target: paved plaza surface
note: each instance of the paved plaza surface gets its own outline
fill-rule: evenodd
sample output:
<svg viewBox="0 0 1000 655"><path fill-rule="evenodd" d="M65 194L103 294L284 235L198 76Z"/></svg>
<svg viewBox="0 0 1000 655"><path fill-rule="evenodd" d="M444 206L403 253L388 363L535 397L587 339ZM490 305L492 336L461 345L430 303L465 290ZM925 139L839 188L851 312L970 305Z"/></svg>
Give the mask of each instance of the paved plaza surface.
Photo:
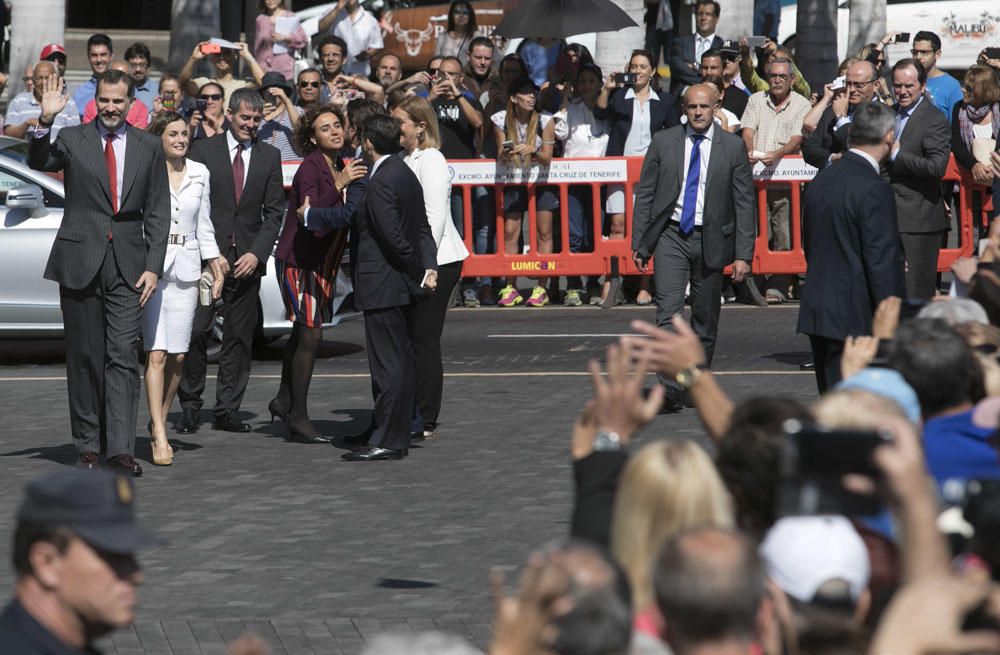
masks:
<svg viewBox="0 0 1000 655"><path fill-rule="evenodd" d="M570 425L590 393L585 361L596 356L636 318L654 319L652 308L452 309L444 335L446 379L439 439L413 449L403 462L343 463L338 447L286 443L279 423L270 424L265 405L277 389L283 341L257 350L242 416L255 427L251 434L213 432L207 423L194 435L167 434L180 448L171 468L152 467L148 437L137 438L136 454L146 471L138 483L138 508L143 521L168 539L168 545L141 555L145 576L135 625L101 642L108 653L224 653L226 642L249 629L267 639L275 653L355 654L370 637L387 630L414 631L440 629L464 635L484 649L491 638L489 571L496 566L514 577L532 548L568 534L573 489L569 453ZM7 596L14 582L8 555L14 515L27 479L76 461L70 438L61 341L51 342L0 342L0 400L4 425L0 441L0 587ZM768 393L810 401L815 395L814 379L797 368L808 356L808 340L794 334L795 306L766 307L724 306L714 367L725 389L737 400ZM361 320L327 330L310 393L311 415L322 432L342 437L360 431L368 422L371 399ZM640 439L703 437L694 410L658 417ZM203 420L210 422L215 370L212 366ZM139 426L147 422L144 393Z"/></svg>

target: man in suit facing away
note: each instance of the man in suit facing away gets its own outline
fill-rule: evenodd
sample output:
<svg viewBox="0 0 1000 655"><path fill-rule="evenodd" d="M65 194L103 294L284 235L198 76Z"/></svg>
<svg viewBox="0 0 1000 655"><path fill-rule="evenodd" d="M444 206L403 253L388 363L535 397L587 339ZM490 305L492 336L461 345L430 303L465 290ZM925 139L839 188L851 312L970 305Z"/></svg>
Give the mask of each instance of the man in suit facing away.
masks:
<svg viewBox="0 0 1000 655"><path fill-rule="evenodd" d="M227 112L230 129L213 137L196 141L191 149L190 158L207 166L211 176L211 216L220 253L229 260L230 270L222 289L225 317L212 428L230 432L250 432L251 426L236 417L249 380L253 337L258 321L258 299L261 281L279 231L285 207L280 154L276 148L256 141L255 137L262 118L263 98L255 88L232 91ZM198 429L207 367L207 345L215 314L213 306L199 306L195 315L193 333L178 392L183 413L176 430L183 435Z"/></svg>
<svg viewBox="0 0 1000 655"><path fill-rule="evenodd" d="M893 66L893 92L897 99L896 114L895 144L890 156L888 166L892 188L895 194L898 224L906 263L906 291L909 298L927 299L935 295L937 288L937 268L939 253L949 222L942 195L941 177L945 174L950 156L950 126L948 120L925 93L927 74L921 63L913 59L902 59Z"/></svg>
<svg viewBox="0 0 1000 655"><path fill-rule="evenodd" d="M67 103L60 78L51 75L43 83L39 123L29 144L28 163L35 170L64 172L67 205L45 271L45 278L59 282L66 344L67 379L72 434L78 450L78 466L97 468L102 438L106 439L107 465L111 470L138 477L143 471L133 458L140 384L138 358L141 308L156 288L165 257L170 220L168 182L160 139L124 123L135 92L130 76L117 70L101 74L96 87L97 122L61 129L53 144L49 132L54 120Z"/></svg>
<svg viewBox="0 0 1000 655"><path fill-rule="evenodd" d="M677 37L672 44L669 61L671 76L671 90L678 94L683 88L701 82L700 66L703 54L711 49L720 49L724 41L715 33L721 11L720 3L715 0L699 0L695 6L696 33Z"/></svg>
<svg viewBox="0 0 1000 655"><path fill-rule="evenodd" d="M684 97L684 111L689 123L655 134L644 161L636 193L632 242L633 258L640 270L645 270L651 255L655 261L656 325L669 328L672 317L683 309L687 284L691 287L692 327L701 340L706 352L705 366L710 365L713 356L720 310L724 268L732 263L733 280L740 283L749 274L755 239L754 187L748 158L742 139L716 127L713 120L719 101L718 91L714 85L698 84L688 89ZM666 388L665 408L676 412L687 403L687 390L697 377L699 370L686 371L675 380L661 380Z"/></svg>
<svg viewBox="0 0 1000 655"><path fill-rule="evenodd" d="M407 455L416 393L416 373L410 337L413 327L413 307L417 299L436 287L436 245L427 220L422 188L416 176L399 155L401 134L399 124L390 116L374 115L367 119L362 128L364 153L371 170L365 197L351 224L350 242L355 306L364 312L366 346L375 396L374 411L375 428L366 446L343 455L347 461L365 461L399 459ZM323 226L314 223L311 211L306 220L312 230Z"/></svg>
<svg viewBox="0 0 1000 655"><path fill-rule="evenodd" d="M896 203L891 186L880 175L880 166L894 148L895 118L892 108L877 102L869 102L858 106L853 113L849 137L849 149L841 158L819 172L806 189L802 212L804 227L803 243L808 267L799 313L797 332L808 335L811 343L818 388L821 394L841 380L840 363L846 337L871 334L873 314L879 302L889 296L904 297L905 291L902 253L896 222Z"/></svg>

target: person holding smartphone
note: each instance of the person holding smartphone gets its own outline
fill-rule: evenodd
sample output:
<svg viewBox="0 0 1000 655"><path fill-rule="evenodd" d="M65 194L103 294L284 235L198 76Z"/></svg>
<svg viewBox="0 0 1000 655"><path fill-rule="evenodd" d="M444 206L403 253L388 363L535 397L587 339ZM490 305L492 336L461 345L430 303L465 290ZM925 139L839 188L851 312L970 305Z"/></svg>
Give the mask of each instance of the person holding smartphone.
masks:
<svg viewBox="0 0 1000 655"><path fill-rule="evenodd" d="M278 149L283 161L298 159L299 154L294 141L294 133L297 128L302 112L301 108L295 106L291 99L292 89L279 72L270 72L265 74L260 92L265 102L263 119L257 134L258 141L268 143Z"/></svg>
<svg viewBox="0 0 1000 655"><path fill-rule="evenodd" d="M229 122L224 112L223 103L224 91L220 83L210 82L201 87L195 102L195 108L189 120L189 126L191 134L191 141L211 137L229 130Z"/></svg>
<svg viewBox="0 0 1000 655"><path fill-rule="evenodd" d="M625 78L609 75L596 101L593 112L595 119L607 121L609 138L606 153L610 157L645 155L654 135L660 130L679 125L679 116L669 95L660 96L653 88L652 84L656 74L656 65L650 52L643 50L634 50L629 60L628 71L634 78ZM626 198L624 186L615 184L608 189L606 210L609 215L609 239L625 239L625 204L632 201ZM653 301L648 289L648 282L644 282L637 296L637 304L648 305ZM606 280L602 292L602 302L606 301L610 285ZM632 81L631 85L625 85L626 81Z"/></svg>

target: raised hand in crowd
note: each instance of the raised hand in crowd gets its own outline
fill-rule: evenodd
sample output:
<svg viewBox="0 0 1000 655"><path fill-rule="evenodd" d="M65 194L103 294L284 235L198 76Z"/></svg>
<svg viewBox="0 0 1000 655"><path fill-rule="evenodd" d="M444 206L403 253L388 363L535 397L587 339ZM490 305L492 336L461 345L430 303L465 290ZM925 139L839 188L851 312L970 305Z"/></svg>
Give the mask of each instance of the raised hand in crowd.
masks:
<svg viewBox="0 0 1000 655"><path fill-rule="evenodd" d="M988 58L986 49L983 49L979 54L977 58L977 62L991 67L1000 72L1000 59L992 58Z"/></svg>
<svg viewBox="0 0 1000 655"><path fill-rule="evenodd" d="M873 325L872 336L878 339L894 339L899 323L899 318L902 301L899 297L893 296L889 296L881 301L876 309L873 320Z"/></svg>
<svg viewBox="0 0 1000 655"><path fill-rule="evenodd" d="M951 272L955 275L956 279L967 285L971 282L978 269L978 260L974 257L959 257L954 261L950 267Z"/></svg>
<svg viewBox="0 0 1000 655"><path fill-rule="evenodd" d="M985 604L994 588L990 581L954 574L944 573L926 577L904 586L896 593L883 616L868 650L874 655L888 654L897 655L921 655L927 653L990 653L1000 651L1000 634L995 630L963 630L963 624L971 612Z"/></svg>
<svg viewBox="0 0 1000 655"><path fill-rule="evenodd" d="M870 365L878 350L879 339L871 336L848 336L844 344L844 349L841 361L841 378L846 380Z"/></svg>
<svg viewBox="0 0 1000 655"><path fill-rule="evenodd" d="M635 352L627 345L611 344L607 350L607 376L603 375L599 362L591 359L589 366L593 388L593 416L598 429L616 433L621 440L627 440L655 418L664 400L665 390L657 383L647 397L643 396L643 386L646 373L651 370L647 352Z"/></svg>
<svg viewBox="0 0 1000 655"><path fill-rule="evenodd" d="M494 639L489 649L489 655L540 655L550 653L558 632L551 622L574 609L571 601L568 597L572 576L569 566L559 552L534 553L523 571L516 596L507 596L504 574L495 569L490 576L495 602Z"/></svg>
<svg viewBox="0 0 1000 655"><path fill-rule="evenodd" d="M69 100L69 96L64 93L64 86L63 79L55 75L50 75L41 81L42 91L40 102L40 121L50 126L55 118L66 106Z"/></svg>
<svg viewBox="0 0 1000 655"><path fill-rule="evenodd" d="M675 379L680 371L699 370L700 374L688 389L702 422L710 436L718 442L728 429L734 405L710 371L698 368L704 365L705 355L701 341L681 315L675 315L672 319L673 331L663 329L645 321L636 320L631 323L631 328L647 338L627 336L622 339L623 346L629 350L635 360L644 362L651 372L655 372L668 379Z"/></svg>

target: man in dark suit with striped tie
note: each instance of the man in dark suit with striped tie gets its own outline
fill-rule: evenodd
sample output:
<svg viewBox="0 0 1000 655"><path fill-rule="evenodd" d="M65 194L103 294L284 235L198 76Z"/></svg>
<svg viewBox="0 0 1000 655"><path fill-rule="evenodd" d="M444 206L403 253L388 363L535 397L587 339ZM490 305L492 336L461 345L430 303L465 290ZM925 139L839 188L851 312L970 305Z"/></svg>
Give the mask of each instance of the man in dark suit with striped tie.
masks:
<svg viewBox="0 0 1000 655"><path fill-rule="evenodd" d="M285 207L280 151L255 139L263 115L263 98L255 88L237 89L230 95L227 115L231 129L210 138L196 141L191 149L190 158L207 166L211 176L211 216L219 249L229 261L230 270L222 289L225 317L213 415L213 429L231 432L250 432L251 426L236 417L250 377L253 337L258 321L258 300L261 281L280 229ZM215 315L214 307L199 306L178 392L183 412L177 427L178 433L187 434L198 429L207 369L207 346Z"/></svg>
<svg viewBox="0 0 1000 655"><path fill-rule="evenodd" d="M96 93L98 119L90 124L64 128L53 143L49 131L56 115L64 108L69 98L62 93L62 80L51 76L44 82L39 123L29 144L28 163L33 169L64 172L67 204L45 271L45 277L59 283L64 325L71 431L79 453L77 465L95 469L105 440L108 468L130 475L141 475L142 469L133 459L140 384L137 346L140 335L140 311L157 286L165 257L170 217L167 173L160 138L126 125L125 118L134 97L134 86L128 74L111 70L99 77Z"/></svg>
<svg viewBox="0 0 1000 655"><path fill-rule="evenodd" d="M705 366L710 365L713 356L720 310L724 268L732 264L733 281L740 282L749 274L755 239L754 187L748 158L741 139L714 125L714 114L720 103L717 87L697 83L684 94L684 111L689 123L655 134L645 157L636 191L632 242L633 258L639 270L645 270L651 257L655 260L656 314L657 326L670 328L671 318L683 310L686 286L690 283L692 327L701 340L706 354ZM665 409L678 411L688 402L687 389L697 376L697 370L675 380L660 380L666 388Z"/></svg>

